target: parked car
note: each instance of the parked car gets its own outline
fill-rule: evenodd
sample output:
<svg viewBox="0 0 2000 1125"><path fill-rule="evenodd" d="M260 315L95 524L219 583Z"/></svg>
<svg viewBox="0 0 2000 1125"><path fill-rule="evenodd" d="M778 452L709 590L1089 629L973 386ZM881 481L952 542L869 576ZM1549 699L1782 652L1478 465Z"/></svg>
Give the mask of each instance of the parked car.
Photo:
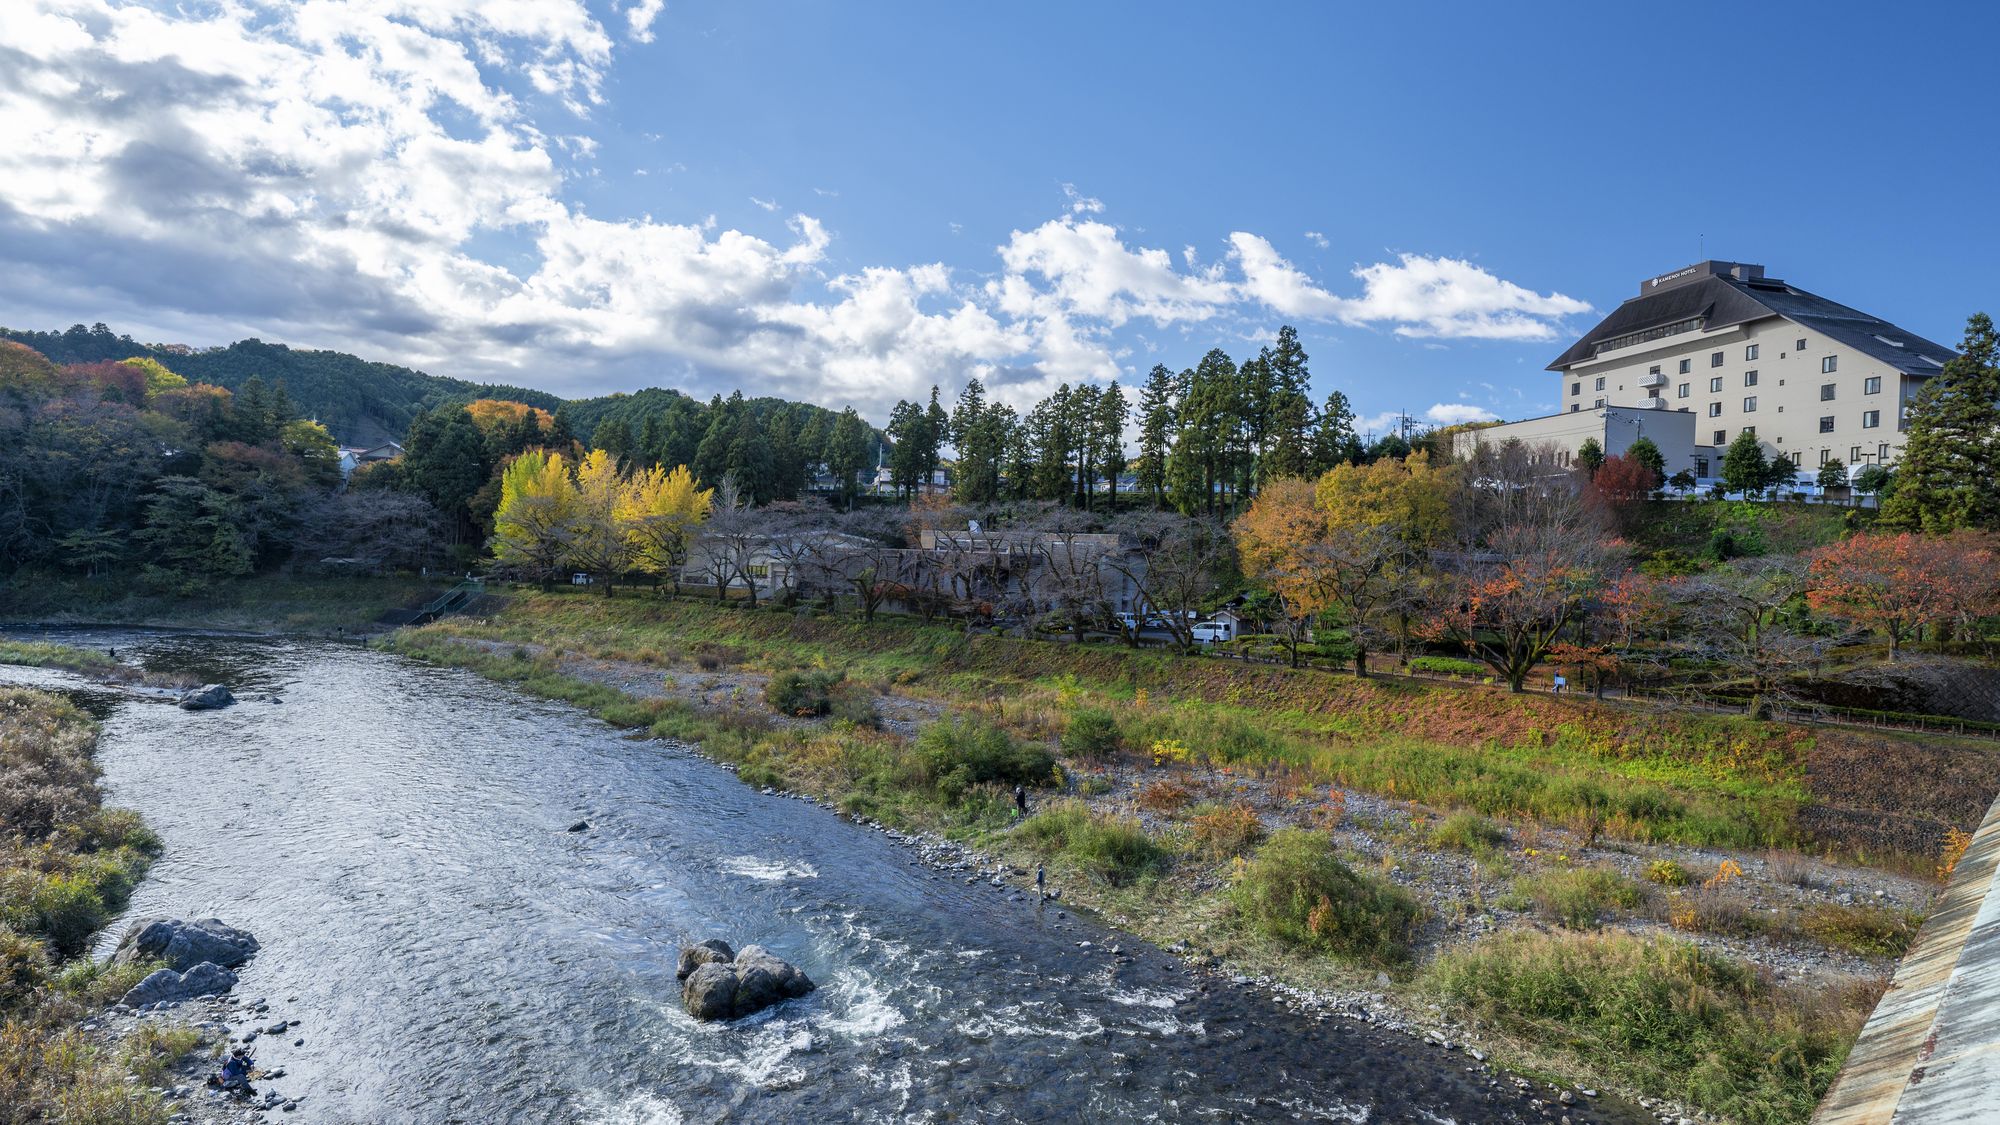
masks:
<svg viewBox="0 0 2000 1125"><path fill-rule="evenodd" d="M1233 623L1225 621L1207 621L1196 624L1192 630L1192 639L1199 643L1219 643L1231 641L1235 638L1235 627Z"/></svg>
<svg viewBox="0 0 2000 1125"><path fill-rule="evenodd" d="M571 585L588 585L592 583L592 578L588 573L578 572L572 574L570 579Z"/></svg>

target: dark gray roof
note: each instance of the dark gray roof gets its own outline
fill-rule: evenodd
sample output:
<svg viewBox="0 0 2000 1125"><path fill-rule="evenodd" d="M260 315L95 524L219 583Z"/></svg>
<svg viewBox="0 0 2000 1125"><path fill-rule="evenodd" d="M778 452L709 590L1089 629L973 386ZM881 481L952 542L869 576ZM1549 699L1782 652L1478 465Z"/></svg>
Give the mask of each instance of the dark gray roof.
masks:
<svg viewBox="0 0 2000 1125"><path fill-rule="evenodd" d="M1691 319L1701 319L1703 328L1711 331L1778 315L1855 349L1906 374L1933 375L1957 353L1950 349L1875 317L1774 279L1755 277L1745 279L1718 273L1628 299L1547 367L1555 371L1590 360L1604 341Z"/></svg>

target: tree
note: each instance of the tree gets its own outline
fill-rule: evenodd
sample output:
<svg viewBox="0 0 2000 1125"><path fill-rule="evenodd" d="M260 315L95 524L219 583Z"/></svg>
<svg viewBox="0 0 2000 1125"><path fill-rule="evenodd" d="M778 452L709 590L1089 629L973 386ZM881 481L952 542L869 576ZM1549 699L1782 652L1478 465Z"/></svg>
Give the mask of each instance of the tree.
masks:
<svg viewBox="0 0 2000 1125"><path fill-rule="evenodd" d="M1521 692L1525 679L1580 617L1603 582L1603 547L1599 530L1567 518L1565 512L1552 508L1545 519L1514 523L1493 533L1486 552L1460 555L1445 567L1445 581L1439 586L1430 617L1418 625L1421 634L1458 643L1507 682L1511 691Z"/></svg>
<svg viewBox="0 0 2000 1125"><path fill-rule="evenodd" d="M145 549L147 561L142 572L148 584L187 596L213 581L243 576L252 570L252 551L237 527L235 505L227 495L194 478L174 476L162 478L146 508L145 523L138 537Z"/></svg>
<svg viewBox="0 0 2000 1125"><path fill-rule="evenodd" d="M1578 448L1575 459L1577 464L1587 476L1594 477L1605 461L1606 455L1601 445L1595 437L1585 438Z"/></svg>
<svg viewBox="0 0 2000 1125"><path fill-rule="evenodd" d="M1880 464L1868 464L1855 473L1853 480L1854 487L1860 492L1879 495L1890 492L1895 482L1895 472L1891 467Z"/></svg>
<svg viewBox="0 0 2000 1125"><path fill-rule="evenodd" d="M1781 454L1772 458L1768 464L1765 479L1765 487L1772 490L1774 497L1779 490L1791 488L1795 485L1798 474L1798 465L1788 457Z"/></svg>
<svg viewBox="0 0 2000 1125"><path fill-rule="evenodd" d="M1890 528L1942 533L1968 528L2000 527L2000 341L1991 318L1982 313L1970 317L1959 354L1919 389L1908 408L1906 445L1898 466L1900 479L1895 490L1882 504L1882 523Z"/></svg>
<svg viewBox="0 0 2000 1125"><path fill-rule="evenodd" d="M1123 434L1131 411L1120 385L1114 381L1103 389L1097 400L1092 427L1095 445L1093 459L1108 485L1107 510L1116 512L1118 479L1127 467Z"/></svg>
<svg viewBox="0 0 2000 1125"><path fill-rule="evenodd" d="M1104 564L1123 576L1135 594L1133 611L1140 621L1156 615L1163 619L1176 644L1184 650L1192 648L1195 614L1218 589L1220 576L1231 561L1232 547L1225 529L1215 521L1160 513L1138 517L1125 525L1126 532L1137 545L1135 550L1105 557Z"/></svg>
<svg viewBox="0 0 2000 1125"><path fill-rule="evenodd" d="M342 572L377 573L405 569L414 570L436 560L442 536L443 517L428 501L412 493L386 490L359 490L324 497L305 514L292 565Z"/></svg>
<svg viewBox="0 0 2000 1125"><path fill-rule="evenodd" d="M1139 442L1139 457L1135 463L1138 487L1149 493L1156 508L1164 507L1167 481L1167 463L1176 421L1176 380L1166 366L1156 364L1149 373L1138 403L1140 423Z"/></svg>
<svg viewBox="0 0 2000 1125"><path fill-rule="evenodd" d="M1925 623L1992 612L1995 583L1992 549L1982 540L1960 536L1937 538L1907 533L1858 535L1814 551L1809 557L1807 602L1818 612L1882 633L1889 642L1888 660L1895 661L1904 642L1915 637Z"/></svg>
<svg viewBox="0 0 2000 1125"><path fill-rule="evenodd" d="M1650 487L1657 490L1667 477L1665 457L1657 445L1650 438L1640 437L1629 446L1623 455L1626 460L1636 463L1649 471L1655 483Z"/></svg>
<svg viewBox="0 0 2000 1125"><path fill-rule="evenodd" d="M516 457L503 471L501 502L496 510L492 548L500 562L516 567L548 589L569 560L577 497L563 454L532 449Z"/></svg>
<svg viewBox="0 0 2000 1125"><path fill-rule="evenodd" d="M1313 433L1313 458L1316 468L1323 472L1344 464L1351 464L1361 460L1362 450L1355 429L1355 415L1345 395L1337 390L1330 392L1318 415Z"/></svg>
<svg viewBox="0 0 2000 1125"><path fill-rule="evenodd" d="M1699 479L1691 469L1682 469L1673 474L1667 481L1668 486L1681 493L1691 492L1696 488Z"/></svg>
<svg viewBox="0 0 2000 1125"><path fill-rule="evenodd" d="M615 456L609 450L595 449L576 466L574 501L569 534L571 564L600 578L605 597L613 596L617 578L629 570L634 556L633 529L628 520L633 511L628 487Z"/></svg>
<svg viewBox="0 0 2000 1125"><path fill-rule="evenodd" d="M1753 431L1748 428L1741 430L1725 451L1722 467L1722 482L1727 490L1747 494L1755 493L1765 488L1770 478L1770 467L1763 447Z"/></svg>
<svg viewBox="0 0 2000 1125"><path fill-rule="evenodd" d="M1683 646L1694 655L1718 665L1745 682L1758 701L1784 697L1788 679L1800 669L1820 659L1826 641L1785 627L1786 613L1808 586L1806 565L1787 555L1743 559L1718 566L1678 584L1676 600L1684 627L1677 632Z"/></svg>
<svg viewBox="0 0 2000 1125"><path fill-rule="evenodd" d="M859 489L858 475L868 464L870 431L866 424L850 406L840 414L827 438L824 459L828 469L840 482L842 501L851 511Z"/></svg>
<svg viewBox="0 0 2000 1125"><path fill-rule="evenodd" d="M1846 488L1849 484L1847 465L1841 459L1831 458L1819 467L1815 482L1823 489Z"/></svg>
<svg viewBox="0 0 2000 1125"><path fill-rule="evenodd" d="M1426 454L1414 453L1401 460L1385 459L1366 464L1342 464L1325 473L1315 485L1316 500L1330 528L1384 527L1415 549L1440 545L1448 539L1453 473L1433 467Z"/></svg>
<svg viewBox="0 0 2000 1125"><path fill-rule="evenodd" d="M655 466L635 474L624 496L620 522L626 529L635 567L645 573L669 576L677 593L693 534L711 511L714 489L701 489L686 465L667 470Z"/></svg>
<svg viewBox="0 0 2000 1125"><path fill-rule="evenodd" d="M1605 459L1590 480L1590 487L1593 493L1616 504L1623 505L1644 499L1661 484L1658 474L1650 467L1626 455L1614 455Z"/></svg>

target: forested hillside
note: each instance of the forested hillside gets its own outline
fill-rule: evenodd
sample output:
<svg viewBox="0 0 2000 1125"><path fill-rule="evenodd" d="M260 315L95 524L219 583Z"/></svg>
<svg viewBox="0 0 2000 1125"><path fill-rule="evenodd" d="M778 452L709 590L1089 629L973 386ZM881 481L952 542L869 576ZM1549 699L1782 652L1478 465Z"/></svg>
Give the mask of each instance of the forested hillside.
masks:
<svg viewBox="0 0 2000 1125"><path fill-rule="evenodd" d="M0 328L0 337L25 344L58 364L84 364L144 357L158 360L190 380L237 391L253 376L269 384L282 382L291 401L305 417L317 419L343 444L368 446L401 439L418 412L441 405L490 398L508 399L554 411L563 401L550 393L508 386L480 384L425 373L397 365L369 361L341 352L296 349L251 338L222 347L197 350L178 345L148 345L116 332L101 323L88 328L79 324L59 333Z"/></svg>

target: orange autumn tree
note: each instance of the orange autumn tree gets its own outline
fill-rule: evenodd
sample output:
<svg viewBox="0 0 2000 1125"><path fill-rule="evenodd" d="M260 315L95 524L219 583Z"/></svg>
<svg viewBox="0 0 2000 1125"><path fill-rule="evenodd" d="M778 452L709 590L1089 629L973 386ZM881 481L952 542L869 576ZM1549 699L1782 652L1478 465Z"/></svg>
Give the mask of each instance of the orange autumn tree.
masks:
<svg viewBox="0 0 2000 1125"><path fill-rule="evenodd" d="M465 409L482 433L489 433L501 424L517 425L530 416L534 417L537 431L545 433L553 422L553 417L548 411L513 401L494 399L480 399L466 404Z"/></svg>
<svg viewBox="0 0 2000 1125"><path fill-rule="evenodd" d="M1809 559L1807 603L1818 612L1883 634L1889 642L1888 660L1895 661L1905 641L1916 638L1925 623L1956 623L1992 612L1995 607L1994 551L1987 538L1970 533L1939 538L1909 533L1858 535L1815 551Z"/></svg>
<svg viewBox="0 0 2000 1125"><path fill-rule="evenodd" d="M1301 650L1322 615L1334 611L1347 628L1357 676L1366 677L1370 635L1377 605L1389 594L1391 566L1402 546L1395 529L1385 525L1355 524L1334 520L1320 504L1315 483L1293 478L1269 482L1232 528L1244 573L1268 589L1280 602L1285 616L1277 632L1287 648L1293 668L1299 666Z"/></svg>
<svg viewBox="0 0 2000 1125"><path fill-rule="evenodd" d="M1431 639L1455 642L1488 666L1518 694L1530 672L1543 663L1601 585L1606 545L1587 527L1556 523L1548 526L1519 525L1503 528L1491 537L1490 551L1462 554L1448 569L1447 579L1438 586L1430 613L1418 626L1419 633Z"/></svg>

